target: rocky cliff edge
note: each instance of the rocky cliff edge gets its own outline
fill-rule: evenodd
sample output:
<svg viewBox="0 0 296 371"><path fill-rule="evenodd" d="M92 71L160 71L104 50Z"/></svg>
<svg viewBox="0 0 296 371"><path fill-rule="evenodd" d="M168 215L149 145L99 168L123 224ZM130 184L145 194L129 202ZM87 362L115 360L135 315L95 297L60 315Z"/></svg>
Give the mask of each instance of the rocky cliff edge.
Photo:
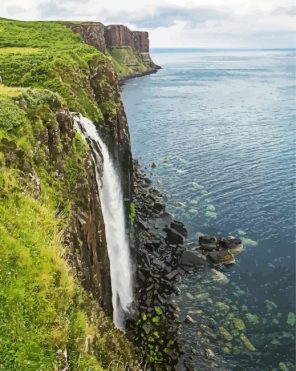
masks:
<svg viewBox="0 0 296 371"><path fill-rule="evenodd" d="M102 52L111 56L113 66L120 78L120 80L153 73L160 69L152 60L149 51L149 36L148 32L136 31L132 31L127 27L123 25L113 25L105 26L101 23L97 22L82 22L80 23L67 23L66 25L71 28L74 32L79 33L85 43L93 46Z"/></svg>

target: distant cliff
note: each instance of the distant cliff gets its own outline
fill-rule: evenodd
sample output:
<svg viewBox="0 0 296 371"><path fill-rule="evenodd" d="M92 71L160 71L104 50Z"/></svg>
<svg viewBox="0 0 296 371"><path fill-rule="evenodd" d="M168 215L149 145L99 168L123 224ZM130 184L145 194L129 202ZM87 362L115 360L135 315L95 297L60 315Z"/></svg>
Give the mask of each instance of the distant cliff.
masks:
<svg viewBox="0 0 296 371"><path fill-rule="evenodd" d="M113 25L105 26L101 23L97 22L83 22L79 23L66 23L73 31L81 35L84 42L95 47L101 52L109 54L112 58L114 68L122 79L153 73L160 69L151 59L149 51L149 37L148 32L132 31L127 27L123 25Z"/></svg>

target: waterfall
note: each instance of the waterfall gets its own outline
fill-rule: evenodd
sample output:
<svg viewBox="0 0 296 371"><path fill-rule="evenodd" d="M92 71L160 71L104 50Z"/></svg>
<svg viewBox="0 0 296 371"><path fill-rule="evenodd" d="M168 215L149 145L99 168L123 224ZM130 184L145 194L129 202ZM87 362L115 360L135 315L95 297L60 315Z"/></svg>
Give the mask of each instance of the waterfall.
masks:
<svg viewBox="0 0 296 371"><path fill-rule="evenodd" d="M91 121L80 115L74 116L75 128L85 139L92 149L93 160L96 165L96 178L101 202L102 210L105 226L105 230L110 266L111 283L112 291L113 319L115 326L124 330L124 312L128 312L133 299L131 270L130 261L129 242L126 233L126 229L123 196L121 183L112 158L107 147L101 139L95 126ZM101 177L99 169L103 158L103 173Z"/></svg>

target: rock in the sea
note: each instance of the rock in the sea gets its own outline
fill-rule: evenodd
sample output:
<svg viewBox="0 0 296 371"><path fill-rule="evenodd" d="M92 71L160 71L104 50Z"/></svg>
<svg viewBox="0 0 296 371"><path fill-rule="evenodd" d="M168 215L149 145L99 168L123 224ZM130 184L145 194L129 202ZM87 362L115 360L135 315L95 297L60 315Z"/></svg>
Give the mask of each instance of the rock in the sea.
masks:
<svg viewBox="0 0 296 371"><path fill-rule="evenodd" d="M188 314L185 318L185 323L192 323L193 324L197 322L189 315Z"/></svg>
<svg viewBox="0 0 296 371"><path fill-rule="evenodd" d="M151 167L153 168L157 168L157 166L156 162L152 162Z"/></svg>
<svg viewBox="0 0 296 371"><path fill-rule="evenodd" d="M220 238L218 244L220 249L221 248L227 249L232 253L238 253L242 251L243 249L243 247L241 239L230 236L226 237Z"/></svg>
<svg viewBox="0 0 296 371"><path fill-rule="evenodd" d="M252 343L250 341L245 334L241 334L240 337L243 343L247 350L251 351L252 352L256 351L256 349Z"/></svg>
<svg viewBox="0 0 296 371"><path fill-rule="evenodd" d="M258 242L246 237L242 237L242 243L246 246L252 247L256 247L258 244Z"/></svg>
<svg viewBox="0 0 296 371"><path fill-rule="evenodd" d="M181 222L174 220L171 223L171 228L175 229L178 232L185 237L187 236L187 230L184 224Z"/></svg>
<svg viewBox="0 0 296 371"><path fill-rule="evenodd" d="M223 338L225 338L225 340L230 342L231 340L232 342L233 337L225 328L221 326L220 328L219 326L219 331Z"/></svg>
<svg viewBox="0 0 296 371"><path fill-rule="evenodd" d="M143 179L147 186L151 184L152 182L150 178L147 177L143 178Z"/></svg>
<svg viewBox="0 0 296 371"><path fill-rule="evenodd" d="M171 228L166 228L162 229L167 233L166 240L166 241L168 244L177 245L182 245L183 243L183 237L180 233L175 230Z"/></svg>
<svg viewBox="0 0 296 371"><path fill-rule="evenodd" d="M215 359L215 356L212 350L208 348L206 348L205 351L205 355L207 359L213 359L211 360Z"/></svg>
<svg viewBox="0 0 296 371"><path fill-rule="evenodd" d="M153 206L153 210L157 212L161 212L165 210L165 204L159 201L156 201Z"/></svg>
<svg viewBox="0 0 296 371"><path fill-rule="evenodd" d="M238 318L234 318L233 320L233 324L236 329L240 331L244 331L246 328L245 323L243 322L244 321Z"/></svg>
<svg viewBox="0 0 296 371"><path fill-rule="evenodd" d="M203 249L207 250L211 250L216 249L217 245L217 238L213 236L200 236L199 239L199 243Z"/></svg>
<svg viewBox="0 0 296 371"><path fill-rule="evenodd" d="M234 256L229 252L226 250L221 250L219 251L213 251L208 253L208 255L207 255L211 262L216 265L221 264L234 264L235 262Z"/></svg>
<svg viewBox="0 0 296 371"><path fill-rule="evenodd" d="M213 275L213 279L216 281L217 281L222 284L226 284L229 283L229 278L222 272L215 269L211 269L211 271Z"/></svg>

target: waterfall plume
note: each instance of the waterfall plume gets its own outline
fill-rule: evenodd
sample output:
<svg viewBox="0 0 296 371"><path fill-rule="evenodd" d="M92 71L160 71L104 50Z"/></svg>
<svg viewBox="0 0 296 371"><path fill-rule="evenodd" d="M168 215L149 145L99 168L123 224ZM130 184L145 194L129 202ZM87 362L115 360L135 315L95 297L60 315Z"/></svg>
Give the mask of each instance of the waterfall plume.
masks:
<svg viewBox="0 0 296 371"><path fill-rule="evenodd" d="M110 265L110 269L112 293L113 317L114 324L120 329L124 329L124 312L128 312L133 299L132 284L132 277L130 260L129 243L126 231L126 223L125 219L123 195L121 182L112 157L107 147L100 137L95 125L89 120L80 115L74 116L75 126L77 130L85 139L91 148L93 160L96 165L96 177L102 208L105 226L105 231ZM103 158L103 172L101 175L99 169Z"/></svg>

